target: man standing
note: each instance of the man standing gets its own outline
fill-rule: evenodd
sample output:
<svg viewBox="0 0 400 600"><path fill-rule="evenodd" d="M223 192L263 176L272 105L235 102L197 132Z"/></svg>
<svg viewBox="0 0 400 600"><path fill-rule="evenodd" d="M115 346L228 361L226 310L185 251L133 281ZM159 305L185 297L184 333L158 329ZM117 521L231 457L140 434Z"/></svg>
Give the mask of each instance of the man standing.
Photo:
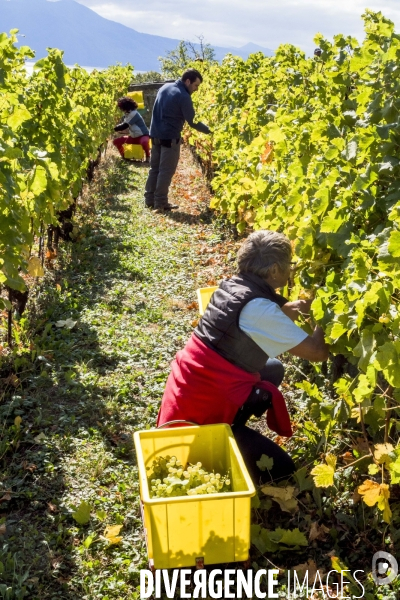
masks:
<svg viewBox="0 0 400 600"><path fill-rule="evenodd" d="M196 130L208 134L212 133L204 123L194 123L195 113L190 95L197 91L202 81L202 75L195 69L189 69L182 75L181 79L173 83L168 83L160 88L154 105L150 129L150 136L152 140L152 148L149 174L145 189L145 202L147 207L155 208L157 212L162 213L178 207L168 203L168 190L179 160L181 141L181 134L185 121Z"/></svg>

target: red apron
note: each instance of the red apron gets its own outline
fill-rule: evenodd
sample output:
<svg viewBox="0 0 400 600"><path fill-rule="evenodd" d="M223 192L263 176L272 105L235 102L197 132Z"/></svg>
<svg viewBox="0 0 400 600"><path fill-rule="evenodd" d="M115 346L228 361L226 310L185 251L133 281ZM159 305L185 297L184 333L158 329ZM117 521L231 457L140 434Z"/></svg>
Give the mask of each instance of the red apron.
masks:
<svg viewBox="0 0 400 600"><path fill-rule="evenodd" d="M157 422L158 426L173 420L181 420L192 421L200 425L218 423L232 424L239 409L248 398L254 386L262 388L272 392L272 408L267 411L267 423L269 427L280 435L290 437L292 433L289 417L284 398L278 389L269 382L261 381L259 373L249 373L227 361L215 351L209 348L198 338L193 334L183 350L179 351L171 364L172 369L167 381Z"/></svg>

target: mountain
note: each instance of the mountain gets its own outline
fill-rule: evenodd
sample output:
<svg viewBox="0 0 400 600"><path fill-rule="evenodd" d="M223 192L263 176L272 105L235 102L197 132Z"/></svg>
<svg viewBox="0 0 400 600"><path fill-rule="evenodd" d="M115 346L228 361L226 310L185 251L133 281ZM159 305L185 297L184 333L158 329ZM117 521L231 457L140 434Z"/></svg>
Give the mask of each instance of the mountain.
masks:
<svg viewBox="0 0 400 600"><path fill-rule="evenodd" d="M102 17L90 9L72 0L60 0L56 2L45 0L0 0L0 32L8 32L12 29L19 28L19 45L27 45L36 51L36 60L46 55L46 47L64 49L64 62L70 65L77 63L83 66L103 68L119 62L124 64L130 62L138 71L159 70L158 57L175 48L180 40L142 33L131 28ZM244 58L253 51L262 51L268 55L274 54L271 50L262 48L252 43L240 48L229 48L215 47L216 57L220 61L226 53L231 52Z"/></svg>

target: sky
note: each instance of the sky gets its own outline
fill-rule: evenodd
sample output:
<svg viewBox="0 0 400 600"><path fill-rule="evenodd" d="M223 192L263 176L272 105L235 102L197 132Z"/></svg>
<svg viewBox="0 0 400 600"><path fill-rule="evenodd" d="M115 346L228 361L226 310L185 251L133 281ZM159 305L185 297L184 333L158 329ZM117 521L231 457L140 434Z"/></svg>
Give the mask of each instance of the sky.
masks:
<svg viewBox="0 0 400 600"><path fill-rule="evenodd" d="M291 43L311 54L315 46L312 38L319 32L329 39L334 35L340 33L354 36L361 40L363 36L363 25L361 16L366 7L380 12L395 22L397 31L400 31L400 0L298 0L141 0L76 0L106 18L121 23L138 31L172 38L196 41L196 36L204 36L206 42L216 46L234 46L239 47L250 42L275 50L280 43Z"/></svg>

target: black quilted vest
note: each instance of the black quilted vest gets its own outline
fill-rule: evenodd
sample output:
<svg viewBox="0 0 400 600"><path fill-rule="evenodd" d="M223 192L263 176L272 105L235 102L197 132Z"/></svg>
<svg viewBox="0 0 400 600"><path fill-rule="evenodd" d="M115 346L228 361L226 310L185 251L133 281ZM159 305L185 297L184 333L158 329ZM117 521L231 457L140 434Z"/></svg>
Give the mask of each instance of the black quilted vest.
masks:
<svg viewBox="0 0 400 600"><path fill-rule="evenodd" d="M194 332L197 337L210 348L216 351L225 359L248 372L253 373L260 371L266 363L268 356L250 337L239 328L239 319L241 311L248 302L257 298L264 298L274 302L281 307L288 301L278 294L259 276L251 274L240 274L222 282L219 287L214 293L206 309L204 314Z"/></svg>

